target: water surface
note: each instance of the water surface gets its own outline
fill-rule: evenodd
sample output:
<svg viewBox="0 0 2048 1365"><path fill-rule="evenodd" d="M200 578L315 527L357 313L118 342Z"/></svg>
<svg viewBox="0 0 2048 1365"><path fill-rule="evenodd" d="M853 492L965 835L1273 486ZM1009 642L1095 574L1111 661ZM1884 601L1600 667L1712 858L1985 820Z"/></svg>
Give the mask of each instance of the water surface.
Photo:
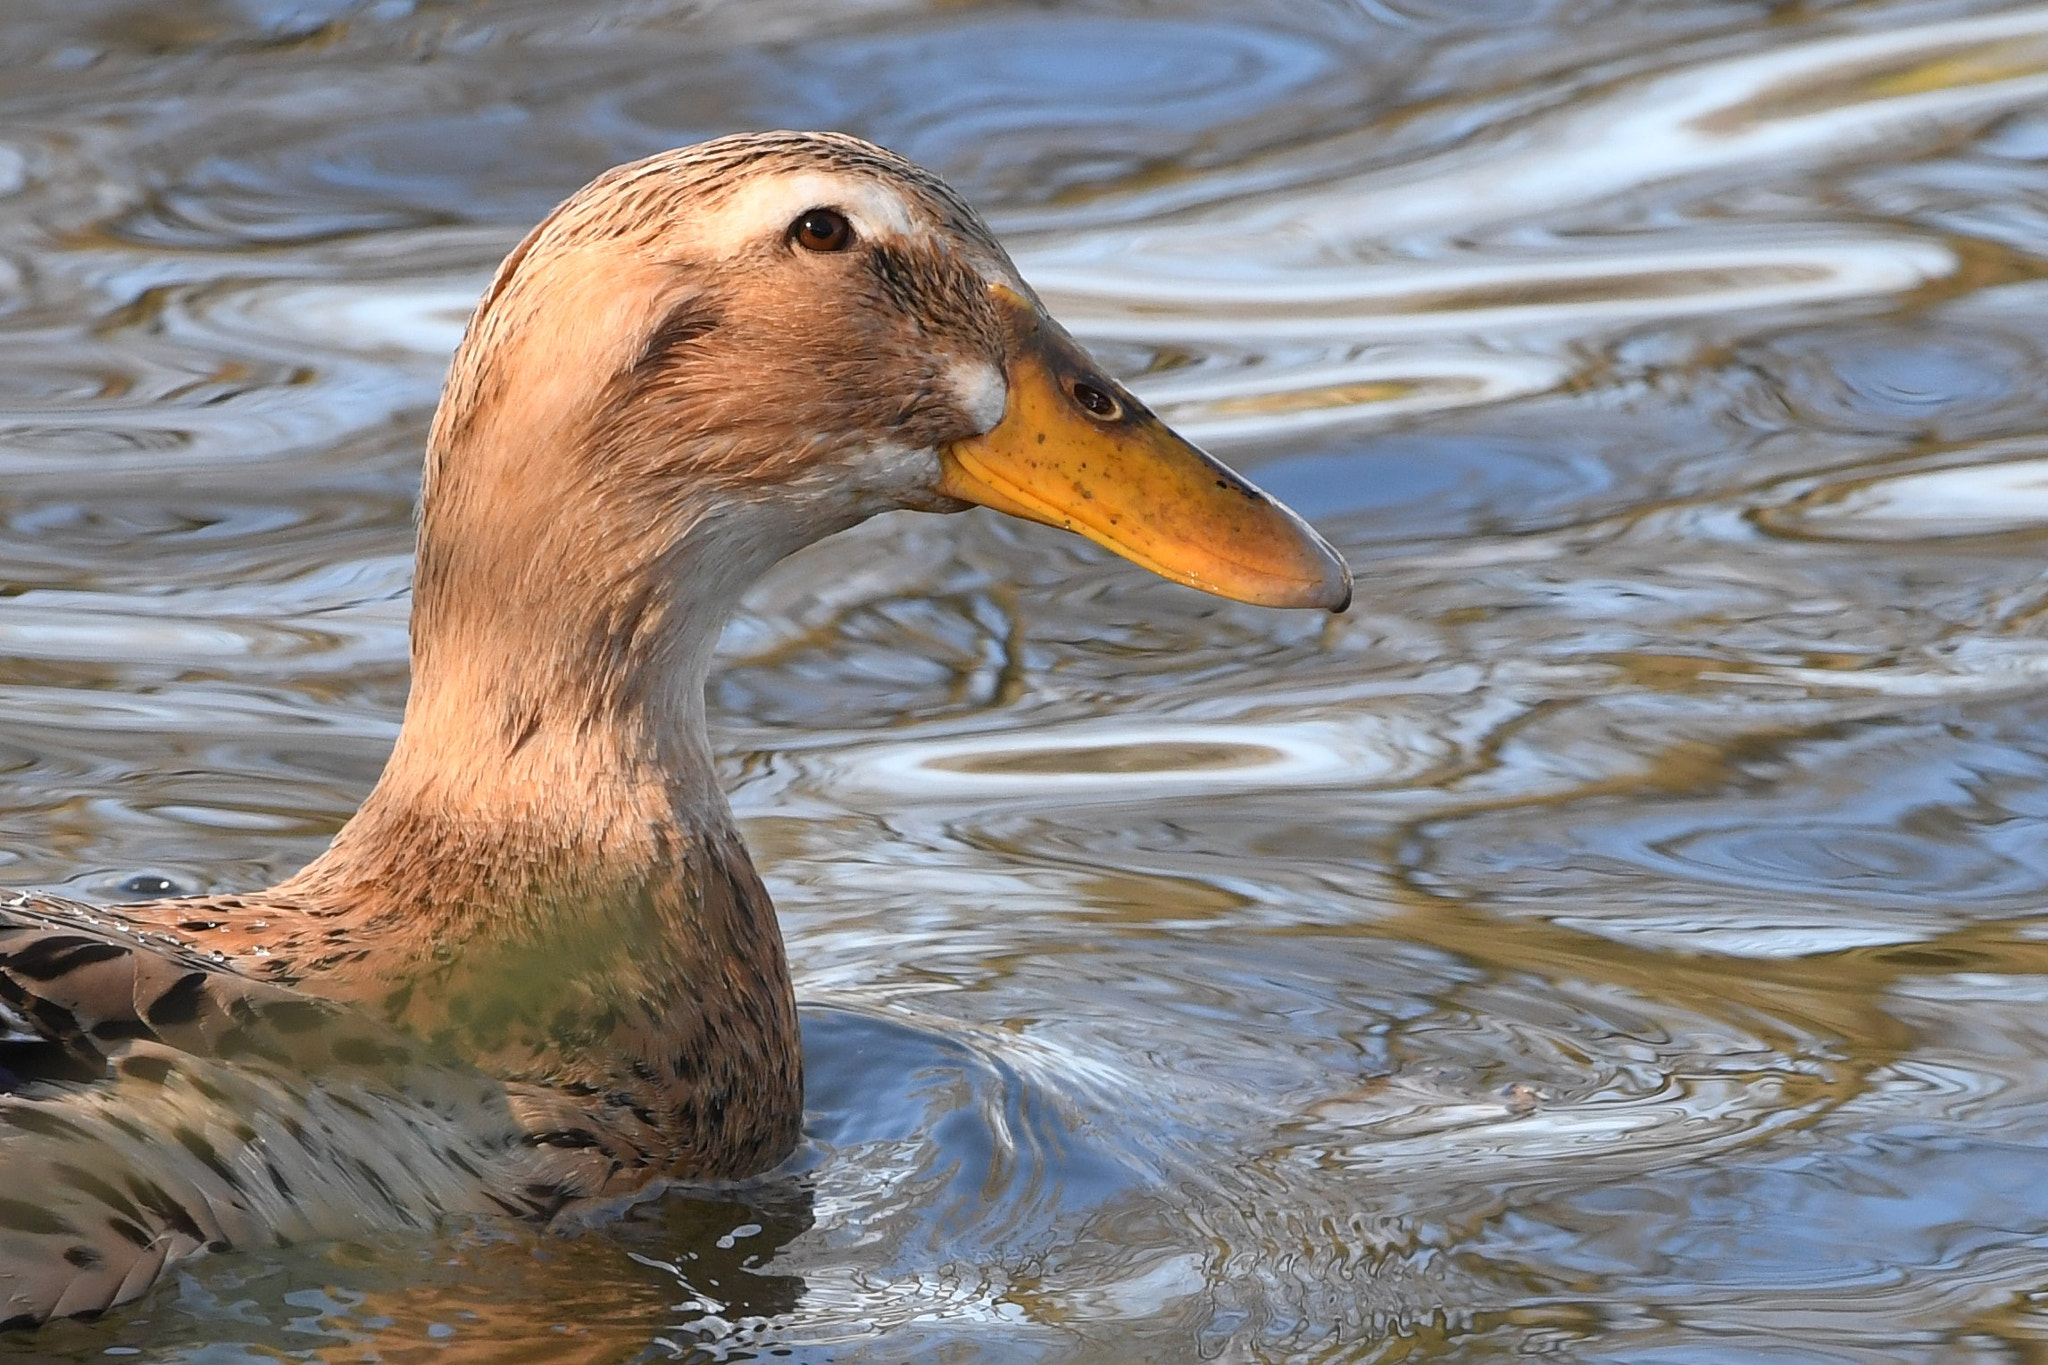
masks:
<svg viewBox="0 0 2048 1365"><path fill-rule="evenodd" d="M0 882L94 895L255 887L310 858L374 780L401 710L412 503L423 431L465 312L498 256L560 197L610 163L737 127L842 126L934 165L983 208L1060 315L1169 417L1319 521L1359 569L1359 604L1341 619L1217 604L1054 533L981 514L888 517L799 556L761 586L725 639L712 699L728 784L788 928L814 1081L806 1149L776 1180L667 1201L575 1240L510 1228L205 1259L132 1309L0 1343L20 1359L1296 1361L2007 1362L2048 1352L2048 405L2048 8L1961 4L1103 0L1094 4L386 0L13 0L0 29Z"/></svg>

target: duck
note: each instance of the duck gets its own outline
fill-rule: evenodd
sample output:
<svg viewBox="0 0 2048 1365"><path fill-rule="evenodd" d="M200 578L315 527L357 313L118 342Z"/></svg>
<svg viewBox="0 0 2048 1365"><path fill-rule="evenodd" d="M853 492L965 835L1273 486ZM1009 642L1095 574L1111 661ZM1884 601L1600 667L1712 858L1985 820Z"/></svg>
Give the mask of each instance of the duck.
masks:
<svg viewBox="0 0 2048 1365"><path fill-rule="evenodd" d="M389 763L360 807L313 862L269 889L98 906L30 890L0 893L0 1329L101 1312L142 1295L173 1266L207 1252L419 1228L466 1216L583 1225L679 1183L751 1178L784 1162L799 1145L805 1091L796 1002L778 920L716 779L704 694L715 641L744 592L785 555L887 510L952 514L978 506L1080 535L1175 582L1254 605L1342 612L1352 596L1347 564L1304 520L1166 426L1056 323L978 214L934 173L845 133L771 132L726 136L612 168L569 197L507 254L468 320L426 442L410 620L411 686Z"/></svg>

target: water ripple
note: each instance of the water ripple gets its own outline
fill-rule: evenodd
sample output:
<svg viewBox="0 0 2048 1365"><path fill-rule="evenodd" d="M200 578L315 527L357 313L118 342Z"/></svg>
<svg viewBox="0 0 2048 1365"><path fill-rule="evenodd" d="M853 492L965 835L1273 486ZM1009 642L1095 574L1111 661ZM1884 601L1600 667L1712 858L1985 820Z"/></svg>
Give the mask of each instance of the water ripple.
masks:
<svg viewBox="0 0 2048 1365"><path fill-rule="evenodd" d="M1834 539L1888 541L1991 535L2033 530L2048 524L2048 459L2037 458L1856 479L1826 484L1785 505L1760 511L1759 520L1771 529Z"/></svg>
<svg viewBox="0 0 2048 1365"><path fill-rule="evenodd" d="M733 800L785 916L814 1087L802 1160L760 1185L681 1192L578 1240L508 1230L214 1259L133 1311L38 1338L51 1360L248 1358L313 1351L468 1360L697 1357L1323 1360L1831 1356L1880 1362L2031 1350L2048 1098L2041 1016L2048 803L2041 679L2048 675L2041 249L2048 8L1966 15L1910 0L1755 17L1717 6L1120 4L1039 13L911 4L389 3L21 0L0 74L0 539L0 864L9 879L115 895L139 871L199 890L264 884L316 851L372 782L403 704L410 509L425 421L470 300L524 226L602 166L734 125L844 125L931 161L988 210L1057 310L1157 407L1317 518L1359 567L1359 603L1343 618L1226 605L1150 578L1075 538L986 516L880 518L762 582L724 638L712 703Z"/></svg>

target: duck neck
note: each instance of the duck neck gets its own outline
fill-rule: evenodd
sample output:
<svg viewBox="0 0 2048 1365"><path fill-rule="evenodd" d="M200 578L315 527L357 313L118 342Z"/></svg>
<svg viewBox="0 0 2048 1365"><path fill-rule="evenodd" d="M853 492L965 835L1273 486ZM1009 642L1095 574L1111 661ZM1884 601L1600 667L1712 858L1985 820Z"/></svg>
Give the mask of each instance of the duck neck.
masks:
<svg viewBox="0 0 2048 1365"><path fill-rule="evenodd" d="M346 916L363 954L343 958L327 988L375 1002L387 1016L501 1075L605 1097L671 1137L679 1166L696 1175L742 1174L772 1163L793 1146L801 1111L800 1053L793 996L775 912L742 846L717 783L704 723L703 680L719 630L744 588L786 548L758 537L743 543L714 515L684 515L684 533L653 542L618 538L603 518L558 503L523 527L491 526L489 536L453 538L431 503L424 517L414 611L414 686L395 750L375 790L321 858L279 889L318 912Z"/></svg>

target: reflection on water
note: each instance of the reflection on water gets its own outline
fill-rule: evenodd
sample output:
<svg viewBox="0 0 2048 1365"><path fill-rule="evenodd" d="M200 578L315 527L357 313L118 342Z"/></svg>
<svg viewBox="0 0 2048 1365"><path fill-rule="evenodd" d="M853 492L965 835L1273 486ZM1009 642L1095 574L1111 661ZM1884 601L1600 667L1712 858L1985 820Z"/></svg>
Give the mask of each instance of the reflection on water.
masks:
<svg viewBox="0 0 2048 1365"><path fill-rule="evenodd" d="M0 53L0 878L109 896L138 875L193 889L256 885L307 859L365 791L396 728L419 445L449 348L496 257L560 196L609 163L737 126L845 126L935 165L986 209L1060 314L1151 401L1320 521L1360 567L1359 605L1334 620L1212 603L1051 533L983 516L887 518L802 555L757 590L712 684L730 785L789 927L813 1083L806 1149L772 1181L678 1194L574 1239L514 1228L211 1258L130 1311L0 1343L20 1359L863 1360L2035 1360L2048 1345L2048 1030L2047 403L2048 8L1910 0L1831 6L1369 3L697 4L602 0L14 0Z"/></svg>

